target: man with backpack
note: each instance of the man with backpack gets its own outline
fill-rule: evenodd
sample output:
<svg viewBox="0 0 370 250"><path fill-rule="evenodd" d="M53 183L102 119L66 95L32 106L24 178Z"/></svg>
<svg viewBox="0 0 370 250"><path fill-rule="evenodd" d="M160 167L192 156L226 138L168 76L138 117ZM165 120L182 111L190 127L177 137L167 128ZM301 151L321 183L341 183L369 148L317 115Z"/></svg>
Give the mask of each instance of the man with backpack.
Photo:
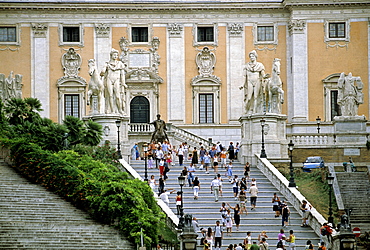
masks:
<svg viewBox="0 0 370 250"><path fill-rule="evenodd" d="M216 221L216 226L214 228L214 232L213 232L215 241L214 239L215 244L214 246L216 250L220 250L222 245L223 232L223 228L220 224L220 221Z"/></svg>
<svg viewBox="0 0 370 250"><path fill-rule="evenodd" d="M286 228L288 225L289 218L290 214L290 210L286 203L284 201L281 203L282 209L281 208L282 222L282 227Z"/></svg>

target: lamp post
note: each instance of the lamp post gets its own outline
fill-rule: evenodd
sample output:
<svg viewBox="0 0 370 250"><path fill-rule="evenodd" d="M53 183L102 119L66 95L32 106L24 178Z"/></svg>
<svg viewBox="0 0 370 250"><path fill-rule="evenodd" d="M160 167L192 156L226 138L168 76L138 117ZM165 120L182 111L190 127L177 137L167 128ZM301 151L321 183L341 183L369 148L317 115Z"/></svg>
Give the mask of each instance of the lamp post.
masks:
<svg viewBox="0 0 370 250"><path fill-rule="evenodd" d="M290 160L290 174L289 187L296 187L296 182L295 184L294 175L293 164L292 160L293 156L292 152L293 153L294 144L291 139L288 145Z"/></svg>
<svg viewBox="0 0 370 250"><path fill-rule="evenodd" d="M329 212L328 223L330 223L334 226L333 214L332 209L332 198L331 198L333 182L334 180L334 176L330 175L332 174L330 172L329 174L326 179L327 179L327 180L329 187Z"/></svg>
<svg viewBox="0 0 370 250"><path fill-rule="evenodd" d="M178 184L180 185L181 191L180 189L181 194L181 198L180 213L179 223L178 227L179 229L183 229L184 227L184 220L183 203L183 187L185 183L185 176L181 175L178 178Z"/></svg>
<svg viewBox="0 0 370 250"><path fill-rule="evenodd" d="M149 144L145 143L143 145L144 154L145 162L145 176L144 181L147 182L148 182L147 167L147 157L148 145Z"/></svg>
<svg viewBox="0 0 370 250"><path fill-rule="evenodd" d="M261 151L260 158L267 158L266 151L265 153L264 137L264 129L265 123L266 121L262 118L260 121L262 129L262 146Z"/></svg>
<svg viewBox="0 0 370 250"><path fill-rule="evenodd" d="M320 132L320 128L321 118L318 116L316 119L317 125L317 130L319 134Z"/></svg>
<svg viewBox="0 0 370 250"><path fill-rule="evenodd" d="M118 141L117 148L118 158L121 159L122 159L122 157L120 145L120 131L119 129L121 125L121 121L120 120L116 120L115 122L117 127Z"/></svg>

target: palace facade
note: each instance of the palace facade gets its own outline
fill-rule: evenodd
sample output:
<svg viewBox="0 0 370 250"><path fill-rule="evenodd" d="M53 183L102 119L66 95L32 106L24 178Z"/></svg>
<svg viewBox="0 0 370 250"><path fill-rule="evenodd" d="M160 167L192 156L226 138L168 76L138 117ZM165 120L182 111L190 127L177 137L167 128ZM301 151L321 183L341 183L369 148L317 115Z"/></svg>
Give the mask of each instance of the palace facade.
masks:
<svg viewBox="0 0 370 250"><path fill-rule="evenodd" d="M122 94L125 114L128 118L128 125L145 124L156 119L157 113L169 124L203 138L224 143L240 141L246 134L241 128L241 117L248 116L245 103L245 66L253 49L258 53L257 61L264 65L266 73L272 75L274 58L280 59L280 76L284 98L282 106L277 112L285 123L283 136L303 146L341 143L337 134L354 131L362 136L354 141L342 137L343 146L359 148L364 146L369 139L370 127L366 120L370 115L369 88L370 72L370 2L363 0L287 0L213 1L205 0L145 1L113 0L87 1L77 0L61 1L3 0L0 4L0 72L2 76L2 99L6 98L7 87L13 78L21 92L22 97L36 97L43 103L42 115L60 123L67 114L83 118L94 115L93 105L88 105L89 61L93 58L99 71L109 59L112 48L119 50L119 58L125 66L125 88ZM357 100L357 115L361 117L360 128L336 124L335 117L342 115L341 106L337 103L340 96L338 81L342 72L361 78L363 86L357 89L362 95L362 102ZM262 111L258 111L261 117L270 112L268 103ZM21 75L21 80L15 80L15 75Z"/></svg>

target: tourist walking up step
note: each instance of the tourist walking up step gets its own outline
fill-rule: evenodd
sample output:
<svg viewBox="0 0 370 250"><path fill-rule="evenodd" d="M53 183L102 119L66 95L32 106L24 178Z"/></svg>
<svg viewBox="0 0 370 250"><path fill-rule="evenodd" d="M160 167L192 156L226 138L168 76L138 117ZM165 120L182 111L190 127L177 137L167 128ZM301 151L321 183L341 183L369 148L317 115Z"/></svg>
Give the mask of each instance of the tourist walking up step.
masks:
<svg viewBox="0 0 370 250"><path fill-rule="evenodd" d="M256 206L258 191L258 189L255 184L252 184L252 185L249 190L250 195L251 209L251 210L255 210Z"/></svg>
<svg viewBox="0 0 370 250"><path fill-rule="evenodd" d="M244 167L244 175L247 181L249 181L251 168L249 162L246 162L245 166Z"/></svg>
<svg viewBox="0 0 370 250"><path fill-rule="evenodd" d="M223 226L227 225L226 224L226 217L228 208L227 210L226 205L226 204L227 203L223 202L222 203L220 210L219 210L221 214L221 221Z"/></svg>
<svg viewBox="0 0 370 250"><path fill-rule="evenodd" d="M181 206L182 196L181 191L179 191L177 192L176 201L177 215L180 215L181 213L180 208L181 210Z"/></svg>
<svg viewBox="0 0 370 250"><path fill-rule="evenodd" d="M215 201L216 202L218 201L219 197L220 182L217 177L214 177L214 180L212 180L211 185L211 194L214 193Z"/></svg>
<svg viewBox="0 0 370 250"><path fill-rule="evenodd" d="M240 223L240 219L241 209L238 203L237 205L236 203L235 207L233 207L228 203L227 203L230 209L233 209L234 213L234 222L236 226L236 231L239 231Z"/></svg>
<svg viewBox="0 0 370 250"><path fill-rule="evenodd" d="M233 144L233 142L230 142L228 149L229 160L232 161L234 160L235 156L235 148Z"/></svg>
<svg viewBox="0 0 370 250"><path fill-rule="evenodd" d="M275 213L275 217L279 217L280 215L280 199L275 192L272 199L273 206L273 210Z"/></svg>
<svg viewBox="0 0 370 250"><path fill-rule="evenodd" d="M227 162L227 153L226 148L222 148L224 149L220 152L220 157L221 163L220 161L221 167L222 168L226 168Z"/></svg>
<svg viewBox="0 0 370 250"><path fill-rule="evenodd" d="M183 166L184 155L185 153L182 145L180 143L178 150L177 149L177 154L179 162L179 165L182 166Z"/></svg>
<svg viewBox="0 0 370 250"><path fill-rule="evenodd" d="M212 229L213 228L209 227L206 234L205 239L206 242L203 242L204 245L208 244L209 249L213 249L212 248L214 241L214 236L212 230Z"/></svg>
<svg viewBox="0 0 370 250"><path fill-rule="evenodd" d="M245 249L252 250L259 250L260 248L257 244L257 242L255 241L253 241L253 244L251 244L250 248L247 248L247 245Z"/></svg>
<svg viewBox="0 0 370 250"><path fill-rule="evenodd" d="M211 162L211 158L209 154L208 153L207 151L204 156L204 165L206 173L207 174L209 174L209 170Z"/></svg>
<svg viewBox="0 0 370 250"><path fill-rule="evenodd" d="M190 187L192 187L194 179L195 169L195 167L191 162L188 168L187 167L188 174L187 178L188 177L189 188Z"/></svg>
<svg viewBox="0 0 370 250"><path fill-rule="evenodd" d="M282 212L281 210L282 218L282 227L286 228L288 226L289 222L290 210L287 204L283 201L282 204Z"/></svg>
<svg viewBox="0 0 370 250"><path fill-rule="evenodd" d="M280 229L280 231L278 235L278 241L282 240L283 238L284 236L285 238L285 233L284 229Z"/></svg>
<svg viewBox="0 0 370 250"><path fill-rule="evenodd" d="M290 230L290 234L287 240L288 243L289 241L289 244L290 250L294 250L296 249L295 247L296 245L295 241L296 243L296 238L293 231L294 230Z"/></svg>
<svg viewBox="0 0 370 250"><path fill-rule="evenodd" d="M223 180L220 174L217 174L217 178L219 181L219 191L221 198L223 195L223 189L222 188L223 184Z"/></svg>
<svg viewBox="0 0 370 250"><path fill-rule="evenodd" d="M229 209L227 209L227 212L225 220L226 220L226 231L228 236L232 236L232 232L233 220L231 213L231 210Z"/></svg>
<svg viewBox="0 0 370 250"><path fill-rule="evenodd" d="M232 167L233 169L232 162L231 160L227 166L227 176L230 183L231 181L231 179L233 174L233 170Z"/></svg>
<svg viewBox="0 0 370 250"><path fill-rule="evenodd" d="M239 199L237 198L238 194L239 184L239 180L237 175L236 174L231 182L233 190L234 198L235 200Z"/></svg>
<svg viewBox="0 0 370 250"><path fill-rule="evenodd" d="M148 152L148 167L149 169L153 169L155 167L153 166L154 160L153 153L150 149Z"/></svg>
<svg viewBox="0 0 370 250"><path fill-rule="evenodd" d="M200 188L200 182L198 178L199 177L195 177L194 181L193 182L193 188L194 196L194 200L197 200L198 198L198 196Z"/></svg>
<svg viewBox="0 0 370 250"><path fill-rule="evenodd" d="M258 249L263 250L269 250L269 246L267 242L266 243L266 238L262 238L261 241L260 245L259 246L260 248Z"/></svg>
<svg viewBox="0 0 370 250"><path fill-rule="evenodd" d="M169 199L168 195L169 195L175 192L177 190L171 189L167 189L169 190L164 190L160 195L161 200L169 207Z"/></svg>
<svg viewBox="0 0 370 250"><path fill-rule="evenodd" d="M175 146L172 146L172 147L171 151L170 149L172 162L171 165L174 166L175 166L175 160L177 155L177 151Z"/></svg>
<svg viewBox="0 0 370 250"><path fill-rule="evenodd" d="M235 146L235 157L233 158L238 159L238 154L240 150L240 145L238 141Z"/></svg>
<svg viewBox="0 0 370 250"><path fill-rule="evenodd" d="M158 187L159 195L163 192L164 192L165 187L165 183L162 177L160 177L158 181Z"/></svg>
<svg viewBox="0 0 370 250"><path fill-rule="evenodd" d="M199 151L199 155L200 165L201 163L200 168L203 168L205 163L204 164L205 157L204 159L206 152L206 151L204 147L202 146L201 146Z"/></svg>
<svg viewBox="0 0 370 250"><path fill-rule="evenodd" d="M263 238L267 240L268 237L266 232L264 229L258 236L258 240L260 243L264 242L262 240Z"/></svg>
<svg viewBox="0 0 370 250"><path fill-rule="evenodd" d="M219 165L218 160L219 162L218 154L215 154L213 158L213 165L214 171L217 175L218 173L218 163Z"/></svg>
<svg viewBox="0 0 370 250"><path fill-rule="evenodd" d="M241 188L241 190L239 194L239 201L241 214L243 214L243 212L245 212L247 216L248 213L246 207L246 199L247 201L246 195L246 191L245 193L244 188Z"/></svg>
<svg viewBox="0 0 370 250"><path fill-rule="evenodd" d="M191 163L192 163L195 168L198 163L198 152L196 147L195 146L192 152L192 158Z"/></svg>
<svg viewBox="0 0 370 250"><path fill-rule="evenodd" d="M306 200L303 200L301 205L300 208L303 213L302 219L302 223L301 227L305 227L308 226L308 220L309 216L312 206L309 204L308 204Z"/></svg>
<svg viewBox="0 0 370 250"><path fill-rule="evenodd" d="M153 175L152 174L150 180L148 180L148 183L150 187L151 187L154 192L155 192L155 189L157 184L156 183L155 176Z"/></svg>
<svg viewBox="0 0 370 250"><path fill-rule="evenodd" d="M214 243L215 249L216 250L221 250L223 235L223 228L220 224L220 221L216 221L216 226L214 228L214 237L215 245Z"/></svg>
<svg viewBox="0 0 370 250"><path fill-rule="evenodd" d="M242 177L242 178L239 183L240 189L244 188L242 189L247 190L247 182L245 177Z"/></svg>
<svg viewBox="0 0 370 250"><path fill-rule="evenodd" d="M252 243L252 239L251 233L252 232L248 231L246 236L244 240L244 243L245 249L249 249L247 250L251 249ZM254 242L253 242L254 245L256 243ZM257 246L258 248L256 249L259 249L259 247Z"/></svg>

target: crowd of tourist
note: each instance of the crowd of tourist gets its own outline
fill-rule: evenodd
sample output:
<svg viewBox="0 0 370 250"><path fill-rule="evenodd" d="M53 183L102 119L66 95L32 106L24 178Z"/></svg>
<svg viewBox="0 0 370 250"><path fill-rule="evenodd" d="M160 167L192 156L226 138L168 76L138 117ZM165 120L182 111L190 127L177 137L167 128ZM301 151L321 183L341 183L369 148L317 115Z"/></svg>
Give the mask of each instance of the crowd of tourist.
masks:
<svg viewBox="0 0 370 250"><path fill-rule="evenodd" d="M257 203L258 195L258 187L256 179L251 177L251 167L248 162L245 164L242 177L233 174L233 160L237 159L240 147L238 142L235 146L231 141L228 147L224 147L220 142L214 144L209 148L199 143L199 147L190 148L186 142L180 144L177 148L171 145L167 140L160 144L151 143L148 148L147 158L148 160L148 168L157 168L159 172L159 178L157 181L152 174L148 182L153 191L158 193L159 197L163 200L165 204L169 205L169 195L177 191L166 188L167 173L177 160L182 169L180 174L186 178L188 187L192 187L195 200L199 199L199 191L201 187L210 186L210 191L214 196L214 201L217 203L223 194L223 188L225 182L230 184L235 202L235 206L228 203L222 202L219 209L220 215L220 219L215 222L215 226L200 229L195 217L193 221L193 225L196 232L200 232L200 243L204 249L210 249L221 250L222 240L225 237L232 236L234 224L237 232L239 231L241 215L249 213L246 204L248 195L251 204L250 211L254 211L258 209ZM285 234L284 230L289 226L290 209L286 201L281 199L275 192L272 198L272 211L275 217L281 217L281 230L277 234L278 242L268 242L268 235L264 230L257 236L252 236L252 232L247 232L245 239L241 242L229 245L226 250L238 250L242 249L253 250L266 250L270 249L285 250L285 249L296 250L295 244L296 240L293 230L289 230L289 234ZM302 221L302 227L308 226L308 215L312 206L305 201L300 205L303 212ZM196 174L197 171L203 171L208 175L211 171L215 175L210 183L205 183ZM181 192L177 192L176 199L177 214L180 215L181 197ZM138 147L136 143L132 150L132 159L139 159ZM306 249L316 249L311 242L307 241ZM327 250L321 236L320 241L322 244L318 250ZM325 234L329 238L330 227L326 223ZM188 166L184 166L184 159L189 162Z"/></svg>

